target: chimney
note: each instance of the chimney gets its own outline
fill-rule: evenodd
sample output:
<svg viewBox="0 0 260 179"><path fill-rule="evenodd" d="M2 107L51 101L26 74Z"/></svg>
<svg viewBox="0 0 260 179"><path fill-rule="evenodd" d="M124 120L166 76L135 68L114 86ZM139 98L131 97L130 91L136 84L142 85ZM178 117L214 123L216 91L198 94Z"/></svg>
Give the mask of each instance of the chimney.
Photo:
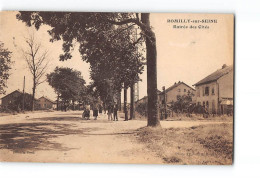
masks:
<svg viewBox="0 0 260 179"><path fill-rule="evenodd" d="M222 69L226 68L227 66L228 65L224 64L222 65Z"/></svg>

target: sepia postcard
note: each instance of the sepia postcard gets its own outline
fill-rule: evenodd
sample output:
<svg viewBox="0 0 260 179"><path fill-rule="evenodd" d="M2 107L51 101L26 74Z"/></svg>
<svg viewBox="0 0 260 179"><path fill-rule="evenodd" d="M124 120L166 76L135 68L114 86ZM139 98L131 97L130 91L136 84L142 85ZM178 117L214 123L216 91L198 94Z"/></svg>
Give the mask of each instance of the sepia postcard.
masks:
<svg viewBox="0 0 260 179"><path fill-rule="evenodd" d="M1 11L0 17L0 162L7 162L100 163L139 164L209 165L232 165L234 149L233 145L234 79L234 14L169 13L73 12L29 11Z"/></svg>

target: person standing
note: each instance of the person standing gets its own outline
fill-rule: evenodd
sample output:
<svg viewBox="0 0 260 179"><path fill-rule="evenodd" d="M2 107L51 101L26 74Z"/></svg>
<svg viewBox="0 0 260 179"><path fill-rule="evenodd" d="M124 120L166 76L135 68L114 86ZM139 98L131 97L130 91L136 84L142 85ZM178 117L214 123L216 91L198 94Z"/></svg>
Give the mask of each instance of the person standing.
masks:
<svg viewBox="0 0 260 179"><path fill-rule="evenodd" d="M111 108L113 108L111 104L109 104L107 108L108 114L107 112L108 116L108 120L110 121L111 120L112 122L112 115L113 109Z"/></svg>
<svg viewBox="0 0 260 179"><path fill-rule="evenodd" d="M113 110L114 118L114 122L115 120L118 121L118 117L117 112L118 112L118 108L117 104L115 104Z"/></svg>
<svg viewBox="0 0 260 179"><path fill-rule="evenodd" d="M103 108L101 104L99 104L99 113L102 114L102 112Z"/></svg>
<svg viewBox="0 0 260 179"><path fill-rule="evenodd" d="M98 108L97 103L94 103L93 108L93 112L94 120L97 120L98 112Z"/></svg>

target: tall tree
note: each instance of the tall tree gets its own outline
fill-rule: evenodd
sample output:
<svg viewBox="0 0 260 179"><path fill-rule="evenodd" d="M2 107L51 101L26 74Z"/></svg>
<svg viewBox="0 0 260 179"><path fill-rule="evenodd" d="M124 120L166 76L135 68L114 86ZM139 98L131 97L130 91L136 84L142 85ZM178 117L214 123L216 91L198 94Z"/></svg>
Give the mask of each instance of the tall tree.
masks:
<svg viewBox="0 0 260 179"><path fill-rule="evenodd" d="M5 92L5 87L6 89L7 85L6 83L9 78L10 74L9 70L11 69L11 52L9 50L4 48L4 42L3 44L0 40L0 94L4 94Z"/></svg>
<svg viewBox="0 0 260 179"><path fill-rule="evenodd" d="M17 18L25 22L29 26L33 25L38 29L43 24L49 25L53 28L47 32L52 36L51 41L63 39L63 48L64 54L60 56L60 60L66 60L71 58L71 52L73 49L73 41L76 40L80 45L79 50L82 56L82 59L90 63L89 57L92 53L97 43L102 42L102 37L106 36L108 32L116 30L118 27L127 26L124 30L128 30L128 27L134 26L140 29L140 37L137 41L144 39L146 44L147 74L148 77L147 82L148 104L148 126L159 126L160 124L158 116L157 91L157 66L156 62L157 58L156 45L156 40L155 35L150 25L150 13L88 13L55 12L20 12L17 16ZM121 33L117 34L121 36ZM104 53L101 50L100 53Z"/></svg>
<svg viewBox="0 0 260 179"><path fill-rule="evenodd" d="M46 81L45 76L48 63L48 51L45 49L43 47L36 39L34 33L30 33L25 39L27 47L23 48L22 49L23 56L27 63L27 65L29 69L33 79L32 96L32 109L30 110L34 111L35 103L34 105L35 99L36 88L42 83Z"/></svg>
<svg viewBox="0 0 260 179"><path fill-rule="evenodd" d="M91 77L98 90L100 93L101 99L106 99L106 103L111 103L116 98L118 98L118 93L121 93L122 87L126 90L132 84L140 80L138 74L142 74L144 61L143 54L138 51L136 43L133 39L132 31L135 30L132 26L130 27L126 25L106 33L106 36L101 37L103 43L97 43L94 45L95 49L92 49L92 54L88 56L88 61L90 61L91 67ZM124 105L126 107L127 99L124 99ZM127 109L123 111L127 114ZM125 120L127 120L127 115L125 115ZM124 95L124 98L128 96ZM125 29L129 29L126 31ZM118 35L120 32L120 36Z"/></svg>
<svg viewBox="0 0 260 179"><path fill-rule="evenodd" d="M60 97L65 105L69 104L70 102L81 101L82 101L83 97L85 97L86 91L85 81L81 75L81 72L77 71L70 68L56 67L54 71L49 74L47 74L47 80L49 84L53 87L59 99ZM79 97L82 95L82 98Z"/></svg>

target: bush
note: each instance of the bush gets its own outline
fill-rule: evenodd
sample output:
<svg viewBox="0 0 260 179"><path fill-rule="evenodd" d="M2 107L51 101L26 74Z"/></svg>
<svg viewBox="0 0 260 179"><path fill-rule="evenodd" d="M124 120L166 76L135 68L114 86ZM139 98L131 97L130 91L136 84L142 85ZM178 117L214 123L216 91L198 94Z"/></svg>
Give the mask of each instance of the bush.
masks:
<svg viewBox="0 0 260 179"><path fill-rule="evenodd" d="M137 103L136 107L136 111L141 115L143 116L147 116L147 103Z"/></svg>

